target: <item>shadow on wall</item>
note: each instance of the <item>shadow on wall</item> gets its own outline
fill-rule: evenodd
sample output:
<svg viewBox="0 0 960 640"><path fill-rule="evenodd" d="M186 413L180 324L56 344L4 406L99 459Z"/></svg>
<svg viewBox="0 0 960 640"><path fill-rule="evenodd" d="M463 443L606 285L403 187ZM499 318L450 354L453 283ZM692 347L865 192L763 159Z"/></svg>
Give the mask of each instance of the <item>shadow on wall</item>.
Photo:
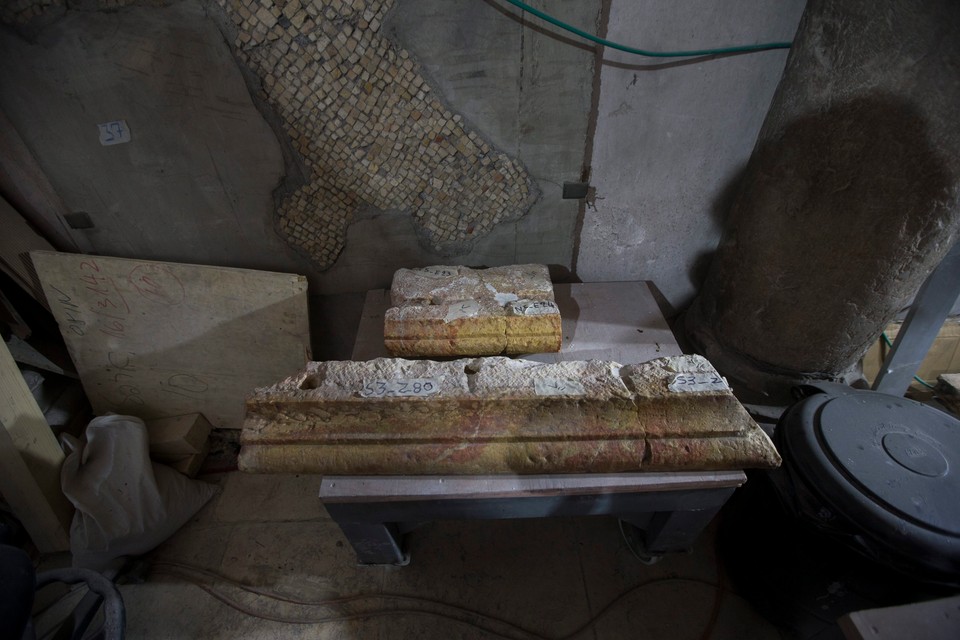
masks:
<svg viewBox="0 0 960 640"><path fill-rule="evenodd" d="M738 170L735 171L717 195L709 210L711 226L720 234L722 234L729 214L746 174L746 164ZM712 262L717 250L701 251L693 260L688 273L690 281L696 291L700 290L709 273Z"/></svg>
<svg viewBox="0 0 960 640"><path fill-rule="evenodd" d="M956 200L957 172L932 144L929 123L910 102L889 93L874 93L798 118L780 129L762 133L763 141L752 156L701 294L691 309L690 328L705 326L736 352L780 369L813 372L838 372L853 364L876 338L883 323L911 299L919 280L939 261L957 227Z"/></svg>

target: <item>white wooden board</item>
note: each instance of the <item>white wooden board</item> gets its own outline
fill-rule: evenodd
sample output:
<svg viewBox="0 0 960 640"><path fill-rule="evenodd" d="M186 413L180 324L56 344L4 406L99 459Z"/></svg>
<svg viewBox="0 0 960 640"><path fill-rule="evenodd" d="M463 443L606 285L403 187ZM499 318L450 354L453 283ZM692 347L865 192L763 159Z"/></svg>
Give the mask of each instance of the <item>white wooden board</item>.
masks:
<svg viewBox="0 0 960 640"><path fill-rule="evenodd" d="M271 384L299 370L309 358L309 335L305 278L299 275L51 252L30 252L45 293L95 412L136 415L144 420L200 412L217 428L241 428L245 398L256 387Z"/></svg>
<svg viewBox="0 0 960 640"><path fill-rule="evenodd" d="M0 268L5 272L26 291L46 307L46 303L43 293L28 255L30 250L51 250L55 249L45 239L35 232L18 212L4 199L0 196L0 221L4 230L0 237Z"/></svg>
<svg viewBox="0 0 960 640"><path fill-rule="evenodd" d="M11 355L5 345L0 342L0 491L30 535L34 543L43 554L69 549L69 530L74 508L60 490L60 468L65 456Z"/></svg>

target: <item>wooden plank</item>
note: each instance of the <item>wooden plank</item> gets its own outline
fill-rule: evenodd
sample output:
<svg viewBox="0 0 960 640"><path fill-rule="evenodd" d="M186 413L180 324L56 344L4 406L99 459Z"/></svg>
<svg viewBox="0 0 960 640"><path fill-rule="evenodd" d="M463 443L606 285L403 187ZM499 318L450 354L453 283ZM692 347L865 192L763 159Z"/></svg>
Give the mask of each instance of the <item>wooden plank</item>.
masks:
<svg viewBox="0 0 960 640"><path fill-rule="evenodd" d="M309 358L309 334L307 308L307 282L303 276L259 271L35 251L32 256L47 297L95 413L115 412L137 416L145 420L200 412L217 428L241 428L245 397L256 387L274 383L300 370Z"/></svg>
<svg viewBox="0 0 960 640"><path fill-rule="evenodd" d="M681 351L645 281L644 282L554 284L555 299L561 311L563 330L563 344L560 353L526 355L522 358L542 362L599 359L616 361L624 364L645 362L658 357L681 355ZM389 356L383 343L383 314L391 304L388 290L369 290L364 305L352 359L365 360Z"/></svg>
<svg viewBox="0 0 960 640"><path fill-rule="evenodd" d="M721 471L714 472L629 473L625 474L576 474L521 476L326 476L321 482L320 498L325 502L385 502L429 499L476 499L544 496L655 492L738 487L747 480L743 471Z"/></svg>
<svg viewBox="0 0 960 640"><path fill-rule="evenodd" d="M65 456L5 344L0 349L0 441L0 491L28 532L39 550L44 553L67 550L69 546L69 529L74 509L60 489L60 468Z"/></svg>
<svg viewBox="0 0 960 640"><path fill-rule="evenodd" d="M41 304L46 307L47 303L41 286L28 252L35 250L54 250L53 246L31 228L21 215L4 199L0 196L0 223L5 231L0 236L0 268Z"/></svg>
<svg viewBox="0 0 960 640"><path fill-rule="evenodd" d="M900 640L906 638L913 640L954 640L960 637L960 595L931 601L852 612L839 618L838 624L845 637L849 640Z"/></svg>

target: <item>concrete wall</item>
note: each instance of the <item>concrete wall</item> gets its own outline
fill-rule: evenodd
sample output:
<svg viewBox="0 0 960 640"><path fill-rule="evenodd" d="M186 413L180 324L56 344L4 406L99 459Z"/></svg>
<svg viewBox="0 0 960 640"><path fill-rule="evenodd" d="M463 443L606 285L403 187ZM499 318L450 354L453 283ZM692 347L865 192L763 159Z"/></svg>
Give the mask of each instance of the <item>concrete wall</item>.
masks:
<svg viewBox="0 0 960 640"><path fill-rule="evenodd" d="M710 256L716 247L732 193L751 152L785 64L787 51L778 50L709 59L645 59L608 49L601 73L597 126L593 144L593 182L597 199L586 211L578 253L577 274L585 281L652 279L673 308L683 308L701 285ZM609 20L608 39L626 44L639 43L648 49L673 50L792 40L804 6L804 1L725 0L707 3L665 3L649 0L613 1Z"/></svg>
<svg viewBox="0 0 960 640"><path fill-rule="evenodd" d="M138 7L109 12L67 11L45 27L26 32L29 40L6 29L0 36L0 108L10 119L71 211L88 212L94 228L69 231L77 246L85 251L111 255L301 272L308 267L274 232L272 192L284 173L278 140L255 108L237 65L217 28L197 2L184 2L165 7ZM98 124L125 119L131 133L131 142L109 146L100 145Z"/></svg>
<svg viewBox="0 0 960 640"><path fill-rule="evenodd" d="M698 287L704 261L718 240L728 192L750 152L785 60L782 51L665 63L606 50L598 78L594 76L594 49L501 2L476 0L365 0L361 3L276 1L263 14L238 0L133 4L112 0L66 3L43 0L19 0L16 11L0 15L6 22L27 24L19 35L7 27L0 35L0 106L23 137L70 210L90 213L95 228L70 232L81 248L98 253L303 272L309 276L313 293L346 293L387 286L396 268L450 261L478 266L532 261L551 264L555 277L600 280L653 279L673 307L682 307ZM419 218L425 186L400 197L369 177L366 137L356 135L348 145L316 156L322 136L317 132L345 106L325 99L328 77L290 76L289 69L299 67L291 47L335 47L330 53L303 54L306 64L324 64L351 47L350 38L389 57L409 73L404 82L425 79L440 121L485 145L531 183L529 191L478 237L438 243ZM568 22L625 43L665 49L791 39L802 9L802 1L714 0L707 5L626 0L538 0L532 3ZM290 210L287 198L323 170L328 183L296 207L317 224L298 236L277 234L278 215ZM588 204L560 198L562 182L580 180L591 154L595 196ZM125 118L132 131L131 143L103 148L97 140L97 123ZM445 167L425 166L405 173L397 189L448 177ZM394 155L397 175L411 167L412 137ZM315 234L330 234L337 252L319 255L310 246ZM302 95L295 109L283 104L283 83L290 81ZM378 136L384 124L377 117L355 122ZM455 204L450 208L453 224L466 223ZM518 184L507 184L503 192L510 199ZM331 174L328 167L357 158ZM328 199L341 199L332 215Z"/></svg>
<svg viewBox="0 0 960 640"><path fill-rule="evenodd" d="M471 251L451 259L424 250L418 243L416 233L403 211L376 211L360 217L349 227L346 245L336 265L319 276L323 287L330 290L355 291L372 285L387 286L398 266L415 266L447 261L471 265L492 265L532 262L552 264L555 277L564 277L570 267L579 202L560 199L562 182L579 180L590 108L593 56L591 48L572 45L533 28L528 18L494 4L472 0L401 0L385 20L384 34L410 52L437 93L471 128L482 133L493 145L521 161L542 194L523 218L497 225L488 235L476 241ZM601 7L598 1L566 0L535 3L571 23L593 26Z"/></svg>

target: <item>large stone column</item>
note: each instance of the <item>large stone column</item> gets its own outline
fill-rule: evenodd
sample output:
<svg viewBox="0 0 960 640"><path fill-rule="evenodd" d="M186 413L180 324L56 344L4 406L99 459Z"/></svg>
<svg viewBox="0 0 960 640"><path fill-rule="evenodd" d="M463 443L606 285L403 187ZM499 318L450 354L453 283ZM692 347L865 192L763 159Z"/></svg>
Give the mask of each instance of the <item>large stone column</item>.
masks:
<svg viewBox="0 0 960 640"><path fill-rule="evenodd" d="M843 378L885 326L911 299L923 281L957 239L960 228L960 3L955 0L810 0L780 84L746 170L706 282L686 315L685 327L694 344L721 369L754 389L769 392L799 378Z"/></svg>

